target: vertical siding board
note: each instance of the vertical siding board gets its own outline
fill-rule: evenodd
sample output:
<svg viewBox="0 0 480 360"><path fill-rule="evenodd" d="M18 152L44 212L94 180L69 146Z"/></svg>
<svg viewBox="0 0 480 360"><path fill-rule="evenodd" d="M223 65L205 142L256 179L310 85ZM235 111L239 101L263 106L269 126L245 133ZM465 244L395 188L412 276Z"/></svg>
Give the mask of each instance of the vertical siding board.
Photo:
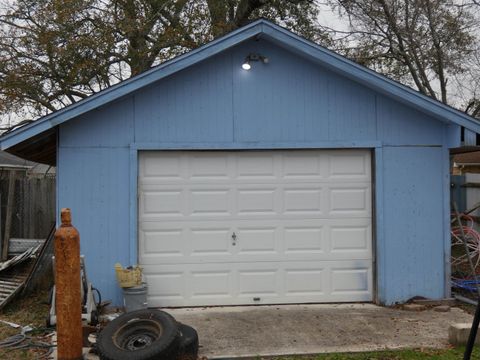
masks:
<svg viewBox="0 0 480 360"><path fill-rule="evenodd" d="M376 129L375 106L375 94L367 89L363 88L356 83L337 76L331 81L332 91L328 92L329 103L331 107L329 125L329 135L332 140L346 139L353 140L362 140L375 138Z"/></svg>
<svg viewBox="0 0 480 360"><path fill-rule="evenodd" d="M73 120L65 123L61 127L60 146L79 147L98 147L121 146L127 146L134 141L133 122L133 96L120 99L108 105L92 111Z"/></svg>
<svg viewBox="0 0 480 360"><path fill-rule="evenodd" d="M106 148L60 148L59 167L63 172L58 185L60 201L59 207L71 207L74 224L80 232L81 244L81 252L86 256L87 272L95 287L101 289L103 298L112 298L117 304L121 303L120 291L116 283L113 267L116 262L129 264L129 198L129 182L124 180L129 178L129 150L125 148L110 149Z"/></svg>
<svg viewBox="0 0 480 360"><path fill-rule="evenodd" d="M445 126L445 141L444 146L448 148L458 147L461 146L461 127L458 125L453 124L449 124Z"/></svg>
<svg viewBox="0 0 480 360"><path fill-rule="evenodd" d="M267 64L253 62L251 71L246 71L241 68L241 61L232 61L233 67L233 76L235 120L236 142L254 142L316 141L328 139L328 109L327 90L328 76L326 72L307 61L286 51L261 40L247 42L232 51L232 57L238 60L253 52L267 56L271 61Z"/></svg>
<svg viewBox="0 0 480 360"><path fill-rule="evenodd" d="M451 224L450 219L451 199L450 195L451 187L450 162L450 154L448 146L451 140L449 134L452 128L446 125L444 129L445 139L445 145L442 149L443 161L443 189L442 193L443 197L443 224L444 246L444 266L445 270L444 275L444 295L447 299L451 297Z"/></svg>
<svg viewBox="0 0 480 360"><path fill-rule="evenodd" d="M132 264L138 263L138 255L137 228L138 222L137 218L138 200L137 194L138 184L138 153L136 149L132 147L129 152L130 157L129 168L130 175L129 184L129 216L130 214L129 223L130 227L129 232L129 263Z"/></svg>
<svg viewBox="0 0 480 360"><path fill-rule="evenodd" d="M374 157L375 159L375 172L374 176L375 186L375 217L374 221L375 225L375 237L376 247L375 260L377 265L376 270L377 301L382 303L385 302L387 289L386 278L386 247L384 221L384 212L387 204L385 204L384 181L385 164L383 158L383 148L380 147L375 149Z"/></svg>
<svg viewBox="0 0 480 360"><path fill-rule="evenodd" d="M464 132L464 145L467 146L475 146L477 145L476 141L477 135L476 133L467 129L465 129Z"/></svg>
<svg viewBox="0 0 480 360"><path fill-rule="evenodd" d="M422 296L432 298L441 298L444 294L444 234L443 230L444 208L442 193L443 189L442 180L444 168L442 162L444 158L442 147L386 147L383 154L384 168L384 207L385 251L384 260L387 265L384 271L386 290L383 300L387 305L397 301L404 301L414 296Z"/></svg>
<svg viewBox="0 0 480 360"><path fill-rule="evenodd" d="M379 137L386 145L442 145L444 141L443 133L445 125L441 122L428 116L423 114L415 109L409 108L384 96L378 95L377 100L378 131Z"/></svg>
<svg viewBox="0 0 480 360"><path fill-rule="evenodd" d="M232 141L232 134L231 73L231 66L230 57L227 52L199 64L195 67L186 69L160 82L139 91L135 97L135 126L137 142L156 142L160 141L171 142L203 142L207 141L218 142Z"/></svg>

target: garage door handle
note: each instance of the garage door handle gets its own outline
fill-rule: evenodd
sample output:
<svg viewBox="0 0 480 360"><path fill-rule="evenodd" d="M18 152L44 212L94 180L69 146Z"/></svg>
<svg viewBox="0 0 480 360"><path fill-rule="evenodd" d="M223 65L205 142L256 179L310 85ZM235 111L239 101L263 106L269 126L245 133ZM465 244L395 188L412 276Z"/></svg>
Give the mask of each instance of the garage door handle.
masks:
<svg viewBox="0 0 480 360"><path fill-rule="evenodd" d="M237 237L235 233L234 231L231 237L232 237L232 245L234 246L236 245L236 241Z"/></svg>

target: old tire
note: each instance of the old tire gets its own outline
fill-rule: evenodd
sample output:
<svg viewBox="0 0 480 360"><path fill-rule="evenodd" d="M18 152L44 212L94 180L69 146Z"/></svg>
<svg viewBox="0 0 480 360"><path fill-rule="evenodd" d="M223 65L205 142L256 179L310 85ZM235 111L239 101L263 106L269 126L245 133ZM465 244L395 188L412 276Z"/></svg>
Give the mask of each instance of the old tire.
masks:
<svg viewBox="0 0 480 360"><path fill-rule="evenodd" d="M197 331L193 328L185 324L179 323L180 343L179 351L179 355L178 360L195 360L197 359L199 344L199 340Z"/></svg>
<svg viewBox="0 0 480 360"><path fill-rule="evenodd" d="M170 360L175 359L178 355L180 337L178 325L174 318L165 312L157 310L143 310L143 309L125 314L117 318L108 324L101 332L97 340L97 350L101 360Z"/></svg>

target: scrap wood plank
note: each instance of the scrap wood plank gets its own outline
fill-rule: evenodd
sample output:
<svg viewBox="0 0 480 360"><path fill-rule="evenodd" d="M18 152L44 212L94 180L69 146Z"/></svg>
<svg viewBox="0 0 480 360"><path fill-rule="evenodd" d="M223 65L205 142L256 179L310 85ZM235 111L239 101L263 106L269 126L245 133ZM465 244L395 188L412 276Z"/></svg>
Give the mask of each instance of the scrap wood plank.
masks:
<svg viewBox="0 0 480 360"><path fill-rule="evenodd" d="M23 253L18 255L6 262L0 264L0 270L3 267L4 271L0 271L0 310L6 305L23 289L24 289L32 277L34 272L38 269L38 265L42 258L47 244L51 243L54 236L55 228L53 225L52 228L47 238L43 243L29 249ZM8 266L4 265L9 262Z"/></svg>
<svg viewBox="0 0 480 360"><path fill-rule="evenodd" d="M55 226L53 225L47 239L37 246L33 247L9 260L10 264L1 271L0 272L0 310L11 301L21 290L26 288L33 276L33 273L37 271L39 264L42 260L42 257L48 244L52 243L55 231ZM2 263L0 263L0 268L2 267Z"/></svg>
<svg viewBox="0 0 480 360"><path fill-rule="evenodd" d="M8 255L10 256L14 256L22 253L29 249L38 245L42 245L45 241L45 239L21 238L11 238L9 239L8 250Z"/></svg>
<svg viewBox="0 0 480 360"><path fill-rule="evenodd" d="M0 271L3 271L12 267L31 258L32 257L38 252L42 245L38 245L38 246L31 248L30 248L22 253L8 260L1 263L0 264Z"/></svg>
<svg viewBox="0 0 480 360"><path fill-rule="evenodd" d="M17 265L13 268L7 270L0 273L0 310L11 301L22 289L28 276L32 269L36 260L35 258L31 258L26 261Z"/></svg>
<svg viewBox="0 0 480 360"><path fill-rule="evenodd" d="M47 239L43 241L42 246L37 255L37 260L34 264L32 269L28 277L25 282L25 286L22 295L23 295L31 291L38 285L42 278L48 276L48 273L52 273L53 269L52 264L52 255L53 251L54 235L56 230L55 223L52 223L49 234L48 233Z"/></svg>

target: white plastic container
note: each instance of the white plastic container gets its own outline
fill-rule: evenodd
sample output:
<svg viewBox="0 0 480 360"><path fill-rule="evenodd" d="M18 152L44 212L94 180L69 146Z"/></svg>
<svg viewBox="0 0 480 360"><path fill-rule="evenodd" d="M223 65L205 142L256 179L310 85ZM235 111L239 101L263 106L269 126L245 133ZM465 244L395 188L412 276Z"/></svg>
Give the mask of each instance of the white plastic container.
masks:
<svg viewBox="0 0 480 360"><path fill-rule="evenodd" d="M142 285L128 288L123 288L124 304L126 312L129 312L137 310L146 309L148 306L147 301L147 297L148 287L146 283L142 283Z"/></svg>

